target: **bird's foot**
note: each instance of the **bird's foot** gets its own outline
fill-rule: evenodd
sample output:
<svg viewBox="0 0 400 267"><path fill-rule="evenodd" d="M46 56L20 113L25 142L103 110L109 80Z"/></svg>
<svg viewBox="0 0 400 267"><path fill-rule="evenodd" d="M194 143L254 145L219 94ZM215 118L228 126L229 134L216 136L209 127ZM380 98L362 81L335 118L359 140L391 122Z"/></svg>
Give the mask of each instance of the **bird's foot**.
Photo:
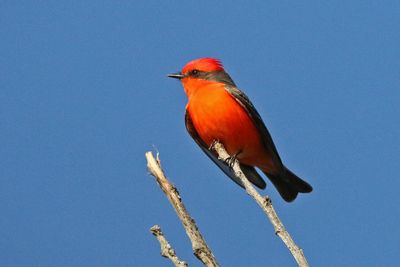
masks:
<svg viewBox="0 0 400 267"><path fill-rule="evenodd" d="M224 160L225 162L229 167L230 168L232 169L236 161L238 156L242 151L240 151L234 154L235 155L230 156Z"/></svg>
<svg viewBox="0 0 400 267"><path fill-rule="evenodd" d="M216 139L215 138L211 144L208 149L210 150L214 150L215 149L215 145L218 143L220 143L220 141Z"/></svg>

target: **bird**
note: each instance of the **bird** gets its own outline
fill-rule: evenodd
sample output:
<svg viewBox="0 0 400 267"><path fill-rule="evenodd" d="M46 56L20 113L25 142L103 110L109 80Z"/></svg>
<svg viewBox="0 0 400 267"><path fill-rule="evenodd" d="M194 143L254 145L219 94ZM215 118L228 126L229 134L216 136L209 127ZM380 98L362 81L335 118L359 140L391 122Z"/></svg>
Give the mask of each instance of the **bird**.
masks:
<svg viewBox="0 0 400 267"><path fill-rule="evenodd" d="M210 57L193 60L186 64L180 72L168 74L168 77L180 80L188 99L185 115L185 123L187 131L197 144L210 159L219 166L224 173L240 186L244 187L240 179L236 177L229 163L218 159L218 155L210 148L214 141L220 141L232 159L237 159L243 172L252 184L263 190L267 184L257 171L256 168L266 175L286 202L291 202L297 197L298 193L308 193L313 190L312 186L297 176L283 164L270 134L261 117L252 103L245 93L238 88L230 76L225 70L220 60Z"/></svg>

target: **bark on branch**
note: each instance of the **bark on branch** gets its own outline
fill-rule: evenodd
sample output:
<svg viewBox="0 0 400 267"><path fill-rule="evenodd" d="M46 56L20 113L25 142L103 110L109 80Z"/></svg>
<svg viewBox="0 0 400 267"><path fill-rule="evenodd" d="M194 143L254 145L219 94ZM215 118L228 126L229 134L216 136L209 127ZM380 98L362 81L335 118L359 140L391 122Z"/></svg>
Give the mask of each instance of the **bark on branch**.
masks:
<svg viewBox="0 0 400 267"><path fill-rule="evenodd" d="M289 250L295 259L297 263L300 267L307 267L309 266L301 248L297 246L289 234L280 220L272 204L271 199L267 196L262 197L249 181L242 171L240 167L239 162L235 159L232 167L236 175L241 181L244 186L247 193L249 195L253 198L262 209L269 219L273 226L275 231L275 234L280 237L283 242ZM220 160L226 161L230 156L225 149L221 143L216 141L213 144L211 148L215 150L218 155Z"/></svg>
<svg viewBox="0 0 400 267"><path fill-rule="evenodd" d="M160 161L157 154L157 161L153 155L150 151L145 154L147 161L147 167L151 174L155 177L157 182L165 194L175 210L184 227L187 234L192 243L192 248L196 257L207 267L217 267L219 266L212 252L207 245L198 228L193 219L191 218L182 201L178 191L169 181L164 174L161 166Z"/></svg>
<svg viewBox="0 0 400 267"><path fill-rule="evenodd" d="M158 225L154 225L154 226L150 228L151 233L156 237L160 244L161 250L161 255L164 257L169 258L176 267L186 267L188 266L186 262L179 259L174 250L165 237L161 229Z"/></svg>

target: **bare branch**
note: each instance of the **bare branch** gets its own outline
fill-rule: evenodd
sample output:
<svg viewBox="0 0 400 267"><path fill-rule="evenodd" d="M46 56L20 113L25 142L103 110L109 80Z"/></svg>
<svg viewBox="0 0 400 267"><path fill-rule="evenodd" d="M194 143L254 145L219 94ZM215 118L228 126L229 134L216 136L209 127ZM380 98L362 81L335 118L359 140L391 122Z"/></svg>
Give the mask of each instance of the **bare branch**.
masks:
<svg viewBox="0 0 400 267"><path fill-rule="evenodd" d="M164 174L162 169L158 155L156 160L150 151L145 154L147 161L147 167L151 174L155 177L157 182L163 191L174 208L177 214L183 225L188 236L192 243L192 248L196 256L205 266L210 267L217 267L219 266L212 252L207 245L198 228L194 220L190 216L185 207L177 190L169 181Z"/></svg>
<svg viewBox="0 0 400 267"><path fill-rule="evenodd" d="M279 236L291 253L300 267L309 267L308 263L303 253L302 249L297 246L289 234L280 220L272 204L271 200L268 196L262 197L249 181L242 171L238 162L237 159L234 159L234 163L232 167L236 175L241 181L245 188L247 194L251 196L263 210L268 217L274 228L276 236ZM230 155L226 151L222 144L217 141L213 143L212 148L218 153L219 159L224 161L230 159Z"/></svg>
<svg viewBox="0 0 400 267"><path fill-rule="evenodd" d="M170 259L176 267L186 267L188 266L186 262L185 261L181 261L176 254L175 251L169 243L163 234L160 227L158 225L154 225L154 226L150 228L151 233L157 238L160 244L161 248L161 254L162 256Z"/></svg>

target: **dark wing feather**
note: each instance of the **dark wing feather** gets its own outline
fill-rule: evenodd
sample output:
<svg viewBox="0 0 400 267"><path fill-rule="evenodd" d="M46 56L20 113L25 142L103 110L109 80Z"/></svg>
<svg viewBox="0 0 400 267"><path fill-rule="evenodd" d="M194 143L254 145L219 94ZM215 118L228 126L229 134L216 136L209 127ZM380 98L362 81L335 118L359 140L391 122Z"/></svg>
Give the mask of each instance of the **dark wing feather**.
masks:
<svg viewBox="0 0 400 267"><path fill-rule="evenodd" d="M276 166L280 168L280 173L276 174L270 173L265 172L265 173L276 187L278 191L285 201L290 202L294 200L299 192L303 193L307 193L313 190L311 186L306 182L297 176L283 165L276 148L273 142L272 138L267 129L260 116L249 99L244 93L234 86L226 85L225 88L235 99L239 103L245 108L250 115L257 128L260 132L263 139L263 143L265 147L270 153L273 161Z"/></svg>
<svg viewBox="0 0 400 267"><path fill-rule="evenodd" d="M229 177L236 183L243 188L243 185L240 180L236 176L230 167L223 161L218 159L218 158L212 151L208 149L207 145L202 141L197 132L191 120L189 113L186 110L185 117L185 124L188 132L198 145L209 158ZM254 167L249 166L240 164L241 169L251 182L255 185L262 189L264 189L266 186L265 182L257 172Z"/></svg>
<svg viewBox="0 0 400 267"><path fill-rule="evenodd" d="M276 166L280 168L283 172L284 168L277 150L273 142L272 138L265 125L261 117L245 93L238 89L237 87L229 85L225 85L225 89L227 90L229 94L233 96L236 101L246 109L260 133L262 138L263 143L267 150L271 152L272 159Z"/></svg>

